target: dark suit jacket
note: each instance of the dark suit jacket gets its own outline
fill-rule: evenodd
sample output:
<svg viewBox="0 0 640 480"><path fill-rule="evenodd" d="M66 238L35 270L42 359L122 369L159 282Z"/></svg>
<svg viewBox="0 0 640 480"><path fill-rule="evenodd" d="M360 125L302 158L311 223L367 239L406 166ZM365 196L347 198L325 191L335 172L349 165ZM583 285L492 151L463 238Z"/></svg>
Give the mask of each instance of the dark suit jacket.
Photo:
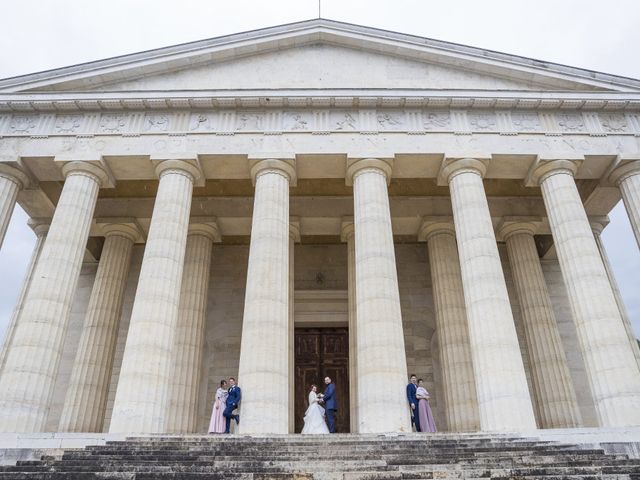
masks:
<svg viewBox="0 0 640 480"><path fill-rule="evenodd" d="M417 387L417 386L411 383L409 383L406 388L406 392L407 398L409 404L413 404L418 405L418 401L416 397Z"/></svg>
<svg viewBox="0 0 640 480"><path fill-rule="evenodd" d="M324 392L324 405L326 409L331 410L337 410L337 401L335 393L335 387L333 383L329 383Z"/></svg>
<svg viewBox="0 0 640 480"><path fill-rule="evenodd" d="M236 406L240 403L241 399L241 391L240 387L236 386L229 388L228 396L226 401L226 405L229 406L233 405Z"/></svg>

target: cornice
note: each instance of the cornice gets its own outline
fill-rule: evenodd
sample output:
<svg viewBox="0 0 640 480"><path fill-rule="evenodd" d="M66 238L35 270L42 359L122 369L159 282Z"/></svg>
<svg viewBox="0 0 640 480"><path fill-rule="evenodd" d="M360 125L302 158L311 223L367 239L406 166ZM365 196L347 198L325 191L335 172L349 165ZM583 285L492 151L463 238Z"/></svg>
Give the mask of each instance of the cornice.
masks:
<svg viewBox="0 0 640 480"><path fill-rule="evenodd" d="M354 108L367 108L414 107L418 108L521 109L545 110L562 109L606 111L611 110L640 111L640 93L630 92L617 93L607 92L570 92L451 90L400 89L392 91L380 89L279 89L275 90L240 90L112 92L57 92L35 93L0 93L0 112L58 112L131 110L135 109L156 110L247 108L324 108L331 107Z"/></svg>

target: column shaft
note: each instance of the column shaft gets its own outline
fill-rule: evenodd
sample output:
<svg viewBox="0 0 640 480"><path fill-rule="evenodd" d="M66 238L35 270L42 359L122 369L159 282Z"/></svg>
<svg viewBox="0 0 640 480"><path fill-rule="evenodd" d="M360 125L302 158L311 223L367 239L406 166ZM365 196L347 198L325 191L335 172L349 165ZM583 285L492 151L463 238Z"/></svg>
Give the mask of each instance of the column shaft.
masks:
<svg viewBox="0 0 640 480"><path fill-rule="evenodd" d="M168 420L166 429L167 433L194 433L197 425L198 403L202 359L205 335L207 296L210 274L213 235L195 231L188 235L182 280L177 328L173 354L173 369L169 397Z"/></svg>
<svg viewBox="0 0 640 480"><path fill-rule="evenodd" d="M19 181L7 175L4 175L0 170L0 247L2 246L5 235L14 209L18 193L21 186Z"/></svg>
<svg viewBox="0 0 640 480"><path fill-rule="evenodd" d="M427 237L436 319L436 326L439 343L447 419L450 432L478 431L480 427L477 399L466 314L461 273L454 232L452 226L450 230L436 230Z"/></svg>
<svg viewBox="0 0 640 480"><path fill-rule="evenodd" d="M23 310L18 320L11 348L7 355L5 366L0 382L0 432L40 432L44 430L67 327L73 297L75 292L101 180L102 171L95 166L77 165L73 162L66 171L67 177L53 217L50 229L34 271L32 281L25 298Z"/></svg>
<svg viewBox="0 0 640 480"><path fill-rule="evenodd" d="M348 262L348 316L349 350L349 381L350 388L349 392L350 408L350 427L351 433L358 433L359 420L358 399L358 379L357 356L357 320L356 289L356 274L355 237L353 223L350 223L350 229L342 236L347 240Z"/></svg>
<svg viewBox="0 0 640 480"><path fill-rule="evenodd" d="M276 168L267 168L256 173L254 205L252 224L238 377L243 394L241 407L243 420L239 428L241 433L289 433L289 331L290 327L289 310L289 252L290 248L289 231L289 189L290 175Z"/></svg>
<svg viewBox="0 0 640 480"><path fill-rule="evenodd" d="M530 360L530 365L534 389L542 428L575 428L581 426L581 416L551 302L543 274L533 236L533 231L515 231L506 237L507 250L520 304Z"/></svg>
<svg viewBox="0 0 640 480"><path fill-rule="evenodd" d="M635 174L629 175L621 179L619 186L627 213L636 239L639 247L640 247L640 172L636 172Z"/></svg>
<svg viewBox="0 0 640 480"><path fill-rule="evenodd" d="M623 325L628 336L630 345L639 368L640 370L640 347L634 333L625 304L620 291L607 253L601 238L601 230L594 230L594 237L612 288L621 317L623 321Z"/></svg>
<svg viewBox="0 0 640 480"><path fill-rule="evenodd" d="M541 188L559 260L578 334L601 426L614 427L640 424L640 373L630 346L607 274L598 250L570 167L560 163L558 167L542 165L550 170L542 170Z"/></svg>
<svg viewBox="0 0 640 480"><path fill-rule="evenodd" d="M483 430L521 430L534 429L536 424L503 272L482 179L483 168L477 160L470 160L470 167L465 167L466 163L458 163L459 168L449 175L449 182L460 262L480 417L480 425Z"/></svg>
<svg viewBox="0 0 640 480"><path fill-rule="evenodd" d="M127 337L109 431L113 433L159 433L165 429L172 360L172 351L178 316L178 311L193 185L194 175L177 167L170 167L160 173L160 180L146 245Z"/></svg>
<svg viewBox="0 0 640 480"><path fill-rule="evenodd" d="M358 397L358 433L395 432L410 431L410 419L405 394L407 367L391 219L387 187L388 165L379 160L359 160L351 166L353 173L356 280L357 341Z"/></svg>
<svg viewBox="0 0 640 480"><path fill-rule="evenodd" d="M122 307L125 287L136 232L128 233L116 231L106 236L91 295L76 356L67 391L58 430L65 432L102 432L103 423Z"/></svg>
<svg viewBox="0 0 640 480"><path fill-rule="evenodd" d="M34 269L42 250L47 233L49 229L49 225L40 224L33 227L36 237L36 243L32 251L32 253L25 275L19 295L8 326L5 335L2 348L0 351L0 377L2 374L6 359L7 353L11 346L17 325L17 321L22 311L26 294L32 281Z"/></svg>
<svg viewBox="0 0 640 480"><path fill-rule="evenodd" d="M295 220L290 223L289 250L289 348L288 352L289 372L289 404L291 408L289 408L289 433L295 433L295 408L292 407L295 405L295 312L295 243L300 241L299 221Z"/></svg>

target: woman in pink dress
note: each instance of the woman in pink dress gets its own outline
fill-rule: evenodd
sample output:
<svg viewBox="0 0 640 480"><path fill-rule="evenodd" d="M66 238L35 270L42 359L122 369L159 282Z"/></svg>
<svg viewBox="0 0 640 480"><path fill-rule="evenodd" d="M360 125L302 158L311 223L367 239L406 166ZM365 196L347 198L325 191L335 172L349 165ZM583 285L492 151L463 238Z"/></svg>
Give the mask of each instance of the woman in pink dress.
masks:
<svg viewBox="0 0 640 480"><path fill-rule="evenodd" d="M418 399L419 419L421 432L435 433L437 431L431 409L428 401L430 397L424 386L423 379L418 379L418 387L416 391L416 398Z"/></svg>
<svg viewBox="0 0 640 480"><path fill-rule="evenodd" d="M216 391L214 404L209 427L208 432L211 433L225 433L225 420L223 413L226 406L226 401L228 394L226 387L228 383L224 380L220 381L220 386Z"/></svg>

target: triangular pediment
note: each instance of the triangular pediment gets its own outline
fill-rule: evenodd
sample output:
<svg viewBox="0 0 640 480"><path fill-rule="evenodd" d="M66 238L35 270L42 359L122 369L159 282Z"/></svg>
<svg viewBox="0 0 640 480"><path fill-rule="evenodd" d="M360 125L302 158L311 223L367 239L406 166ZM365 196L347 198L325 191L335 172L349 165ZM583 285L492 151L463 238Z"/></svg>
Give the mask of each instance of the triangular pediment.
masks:
<svg viewBox="0 0 640 480"><path fill-rule="evenodd" d="M256 90L407 89L436 90L632 92L640 92L640 81L445 42L326 20L317 19L185 44L18 77L0 80L0 93L43 92L176 91L205 90Z"/></svg>

